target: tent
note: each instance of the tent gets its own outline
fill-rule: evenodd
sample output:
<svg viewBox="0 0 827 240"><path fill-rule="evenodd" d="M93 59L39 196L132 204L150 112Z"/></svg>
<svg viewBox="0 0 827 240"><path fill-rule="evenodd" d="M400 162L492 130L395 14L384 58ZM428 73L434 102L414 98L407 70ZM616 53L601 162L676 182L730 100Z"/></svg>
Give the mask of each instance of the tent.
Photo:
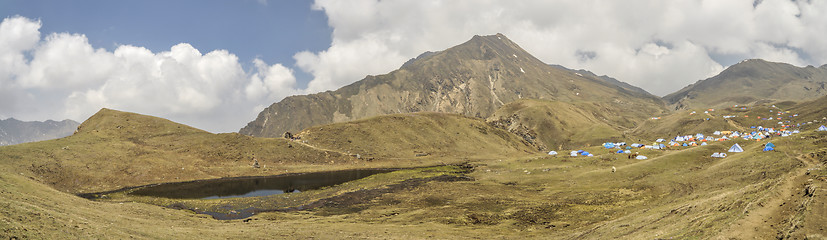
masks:
<svg viewBox="0 0 827 240"><path fill-rule="evenodd" d="M619 150L615 153L624 153L624 151L623 150Z"/></svg>
<svg viewBox="0 0 827 240"><path fill-rule="evenodd" d="M571 151L570 156L573 156L574 157L578 155L577 151Z"/></svg>
<svg viewBox="0 0 827 240"><path fill-rule="evenodd" d="M765 146L763 150L764 151L773 151L774 149L774 148L769 146Z"/></svg>
<svg viewBox="0 0 827 240"><path fill-rule="evenodd" d="M683 144L681 145L685 147L689 145L687 143L683 143Z"/></svg>
<svg viewBox="0 0 827 240"><path fill-rule="evenodd" d="M559 154L555 151L551 151L547 154L550 155L556 155Z"/></svg>
<svg viewBox="0 0 827 240"><path fill-rule="evenodd" d="M727 151L730 152L743 152L743 150L740 145L736 143L737 144L735 144Z"/></svg>
<svg viewBox="0 0 827 240"><path fill-rule="evenodd" d="M707 142L703 142L699 145L703 146L708 145Z"/></svg>
<svg viewBox="0 0 827 240"><path fill-rule="evenodd" d="M721 135L721 132L720 131L716 131L712 134L715 135Z"/></svg>
<svg viewBox="0 0 827 240"><path fill-rule="evenodd" d="M821 125L818 129L817 131L827 131L827 127L826 127L823 125Z"/></svg>
<svg viewBox="0 0 827 240"><path fill-rule="evenodd" d="M629 150L624 150L623 153L629 154L632 152Z"/></svg>
<svg viewBox="0 0 827 240"><path fill-rule="evenodd" d="M607 142L603 145L606 149L610 149L615 147L615 144L611 142Z"/></svg>
<svg viewBox="0 0 827 240"><path fill-rule="evenodd" d="M595 156L593 154L589 154L585 156L591 157Z"/></svg>
<svg viewBox="0 0 827 240"><path fill-rule="evenodd" d="M586 156L590 155L590 153L585 151L584 151L580 153L581 155Z"/></svg>
<svg viewBox="0 0 827 240"><path fill-rule="evenodd" d="M647 157L642 155L638 155L636 158L636 159L640 160L644 160L649 158Z"/></svg>
<svg viewBox="0 0 827 240"><path fill-rule="evenodd" d="M663 142L666 140L662 138L660 138L655 141L657 142Z"/></svg>
<svg viewBox="0 0 827 240"><path fill-rule="evenodd" d="M772 143L770 142L765 145L766 147L770 147L774 148L776 146Z"/></svg>

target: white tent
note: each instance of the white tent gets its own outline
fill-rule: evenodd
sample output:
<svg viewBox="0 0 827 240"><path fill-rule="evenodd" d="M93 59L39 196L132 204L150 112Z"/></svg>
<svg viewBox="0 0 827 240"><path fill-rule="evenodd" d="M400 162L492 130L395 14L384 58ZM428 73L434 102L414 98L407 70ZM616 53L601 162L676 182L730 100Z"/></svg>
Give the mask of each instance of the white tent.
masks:
<svg viewBox="0 0 827 240"><path fill-rule="evenodd" d="M826 127L823 125L821 125L818 129L817 131L827 131L827 127Z"/></svg>
<svg viewBox="0 0 827 240"><path fill-rule="evenodd" d="M724 152L720 153L716 152L714 153L710 156L718 158L722 158L726 157L726 153L722 153Z"/></svg>
<svg viewBox="0 0 827 240"><path fill-rule="evenodd" d="M550 155L556 155L559 154L555 151L551 151L547 154Z"/></svg>
<svg viewBox="0 0 827 240"><path fill-rule="evenodd" d="M641 160L649 159L647 157L642 155L638 155L636 158L636 159Z"/></svg>
<svg viewBox="0 0 827 240"><path fill-rule="evenodd" d="M578 155L577 151L571 151L570 156L577 157L575 156L579 156Z"/></svg>
<svg viewBox="0 0 827 240"><path fill-rule="evenodd" d="M743 150L740 145L738 145L737 143L733 145L728 151L729 152L743 152Z"/></svg>

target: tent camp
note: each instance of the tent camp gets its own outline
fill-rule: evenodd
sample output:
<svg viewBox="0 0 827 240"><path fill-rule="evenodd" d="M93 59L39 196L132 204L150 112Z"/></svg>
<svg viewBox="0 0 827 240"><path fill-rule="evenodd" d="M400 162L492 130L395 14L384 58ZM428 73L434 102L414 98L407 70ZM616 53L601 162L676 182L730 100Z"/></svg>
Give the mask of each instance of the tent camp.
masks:
<svg viewBox="0 0 827 240"><path fill-rule="evenodd" d="M727 151L730 152L743 152L743 150L740 145L736 143L737 144L735 144Z"/></svg>
<svg viewBox="0 0 827 240"><path fill-rule="evenodd" d="M823 125L821 125L818 129L818 131L827 131L827 127L826 127Z"/></svg>

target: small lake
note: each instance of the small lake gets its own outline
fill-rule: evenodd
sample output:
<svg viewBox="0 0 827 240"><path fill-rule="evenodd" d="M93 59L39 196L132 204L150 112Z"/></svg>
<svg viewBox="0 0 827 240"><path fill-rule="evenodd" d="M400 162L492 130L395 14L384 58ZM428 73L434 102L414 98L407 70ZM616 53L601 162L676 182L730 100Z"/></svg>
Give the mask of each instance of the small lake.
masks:
<svg viewBox="0 0 827 240"><path fill-rule="evenodd" d="M230 198L263 196L306 191L339 184L367 177L375 174L395 171L391 169L369 169L365 170L350 170L284 175L264 177L254 177L208 180L188 182L163 184L141 188L130 193L134 195L159 197L179 199L215 199Z"/></svg>

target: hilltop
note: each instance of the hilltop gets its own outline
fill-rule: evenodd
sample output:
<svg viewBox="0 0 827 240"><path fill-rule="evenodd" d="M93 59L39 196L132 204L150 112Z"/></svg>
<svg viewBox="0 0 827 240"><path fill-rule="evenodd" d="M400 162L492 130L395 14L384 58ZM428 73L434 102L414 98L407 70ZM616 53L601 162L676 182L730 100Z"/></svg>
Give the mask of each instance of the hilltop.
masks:
<svg viewBox="0 0 827 240"><path fill-rule="evenodd" d="M674 93L664 96L663 100L675 109L706 108L713 108L737 105L746 105L764 101L793 101L810 100L827 95L827 64L820 67L809 66L802 68L784 63L769 62L761 59L749 59L729 67L716 76L696 82Z"/></svg>
<svg viewBox="0 0 827 240"><path fill-rule="evenodd" d="M337 152L325 151L291 143L285 139L268 139L254 138L235 133L225 134L215 134L160 118L108 109L102 109L81 124L76 133L71 136L59 139L0 147L0 164L62 191L73 193L105 191L130 186L136 186L156 183L239 176L269 175L292 168L279 165L286 163L318 164L325 165L330 161L347 162L353 158ZM267 168L253 169L251 165L254 157Z"/></svg>
<svg viewBox="0 0 827 240"><path fill-rule="evenodd" d="M296 132L311 126L353 120L385 114L429 111L455 113L471 117L486 118L508 103L521 99L541 99L567 102L586 101L606 103L609 108L620 109L636 108L649 112L660 112L665 110L662 101L656 96L625 86L546 64L534 57L502 34L487 36L475 36L467 42L442 51L424 54L406 63L399 69L384 75L370 76L337 90L308 95L292 96L271 105L260 113L256 119L240 130L242 134L263 137L279 137L286 131Z"/></svg>
<svg viewBox="0 0 827 240"><path fill-rule="evenodd" d="M0 118L0 146L9 145L46 140L64 137L71 135L80 123L70 120L57 121L49 120L41 122L39 121L22 121L12 118L2 120Z"/></svg>

